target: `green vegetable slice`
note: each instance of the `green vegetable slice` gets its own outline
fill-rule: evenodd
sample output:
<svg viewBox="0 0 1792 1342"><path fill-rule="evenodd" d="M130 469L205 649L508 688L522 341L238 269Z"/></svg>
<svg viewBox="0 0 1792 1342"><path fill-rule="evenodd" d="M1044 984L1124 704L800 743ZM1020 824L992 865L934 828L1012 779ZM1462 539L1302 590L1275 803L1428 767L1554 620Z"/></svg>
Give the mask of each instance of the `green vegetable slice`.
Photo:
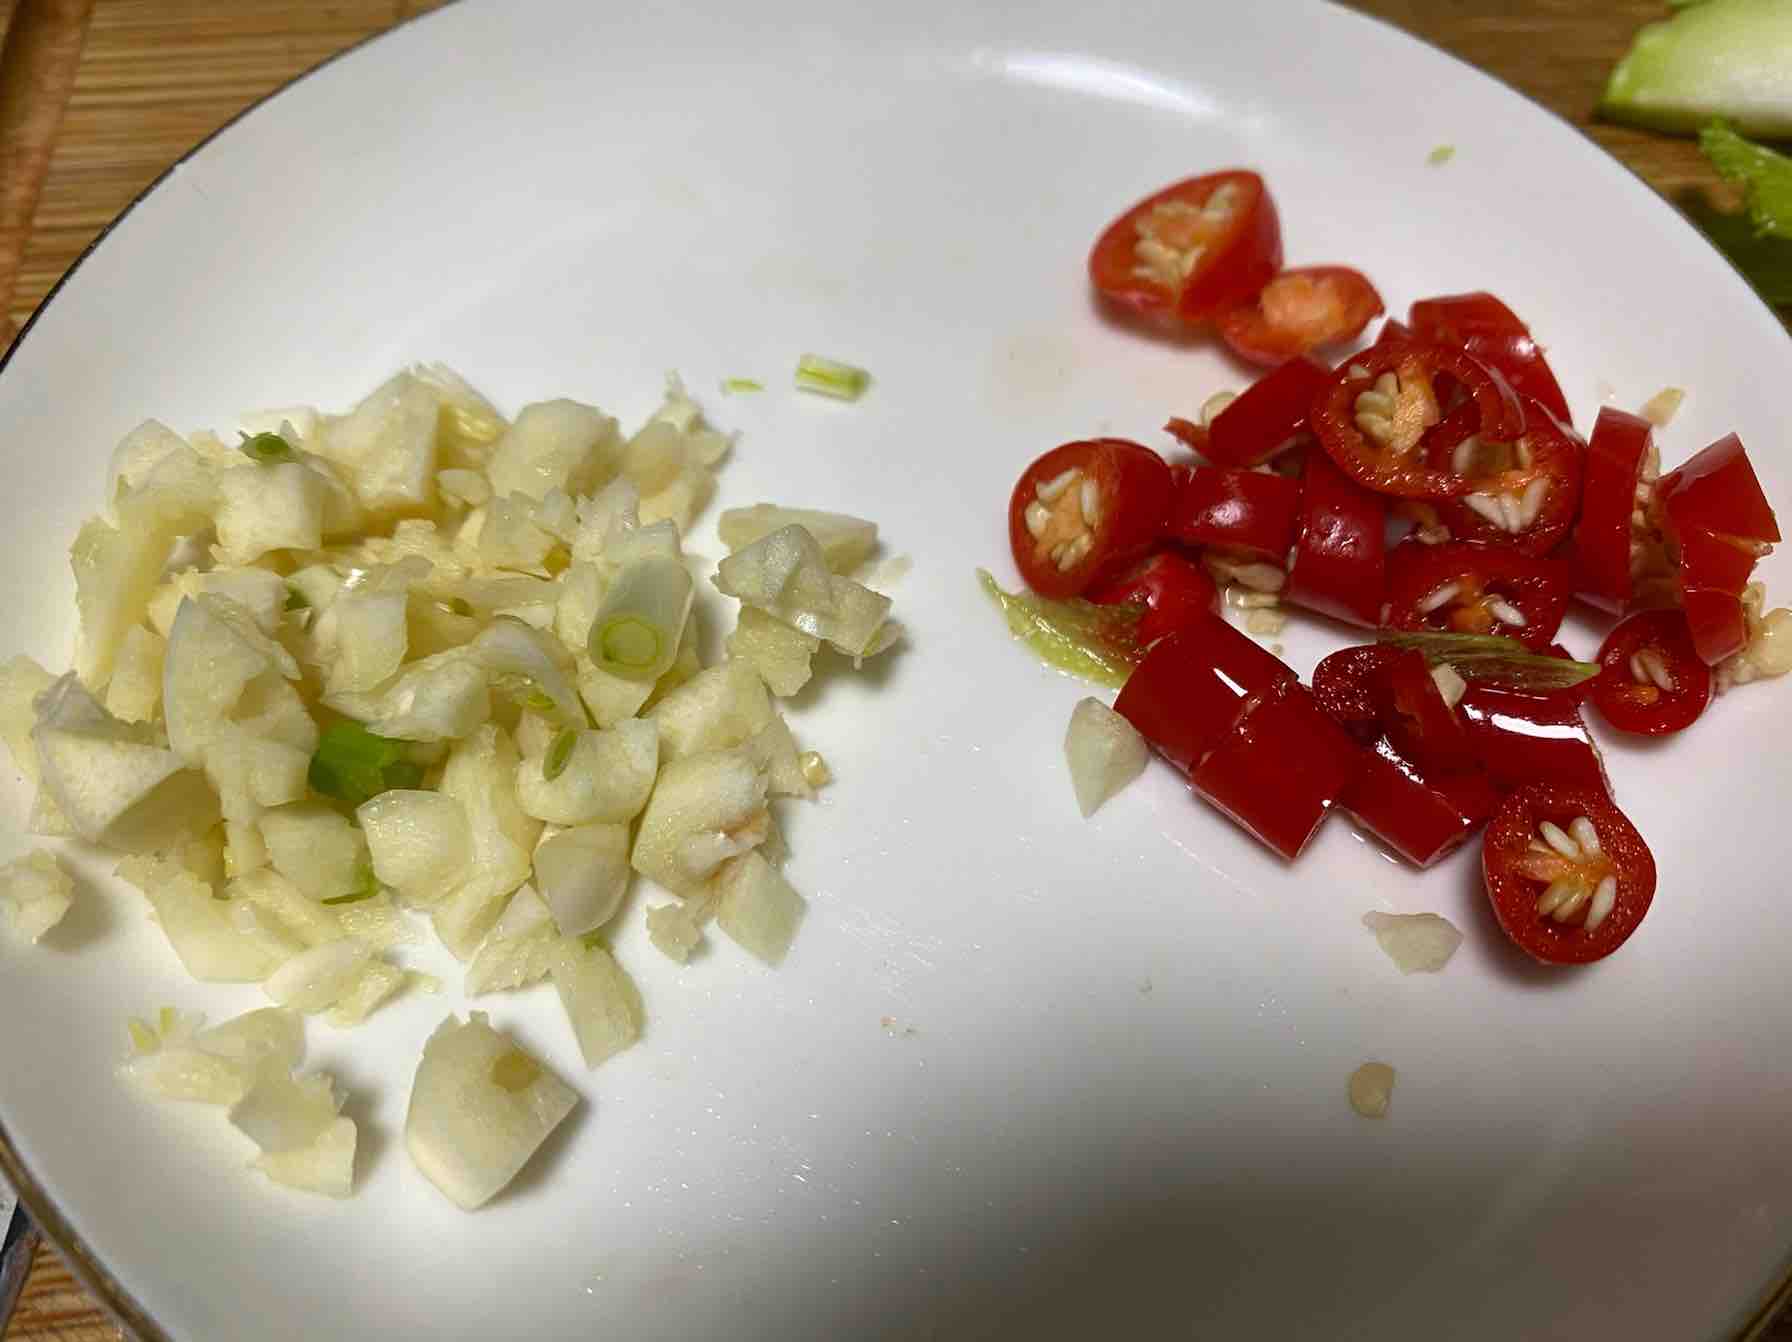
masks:
<svg viewBox="0 0 1792 1342"><path fill-rule="evenodd" d="M762 384L754 379L739 377L731 377L723 380L722 385L723 394L751 393L762 392L764 388Z"/></svg>
<svg viewBox="0 0 1792 1342"><path fill-rule="evenodd" d="M1525 655L1529 650L1518 640L1503 636L1383 629L1378 632L1377 642L1398 648L1413 649L1425 654L1431 662L1453 661L1462 656L1485 655Z"/></svg>
<svg viewBox="0 0 1792 1342"><path fill-rule="evenodd" d="M308 770L308 783L319 793L356 806L371 797L387 790L417 788L423 779L423 768L408 757L409 742L376 736L355 722L338 722L323 731Z"/></svg>
<svg viewBox="0 0 1792 1342"><path fill-rule="evenodd" d="M978 581L1003 613L1011 633L1029 646L1047 665L1112 689L1122 686L1145 653L1135 633L1142 610L1134 606L1104 606L1078 600L1060 602L1044 599L1029 593L1010 593L1002 589L986 570L977 569Z"/></svg>
<svg viewBox="0 0 1792 1342"><path fill-rule="evenodd" d="M841 362L810 354L800 356L795 375L795 385L799 389L847 400L857 400L869 386L870 376L866 370Z"/></svg>
<svg viewBox="0 0 1792 1342"><path fill-rule="evenodd" d="M563 729L557 734L543 758L542 773L545 781L553 781L563 774L568 764L579 737L577 729L568 727Z"/></svg>
<svg viewBox="0 0 1792 1342"><path fill-rule="evenodd" d="M1422 653L1431 665L1448 664L1465 680L1477 681L1512 690L1538 692L1571 688L1599 675L1601 667L1593 664L1534 653L1516 640L1500 636L1382 630L1377 641L1389 646L1414 649Z"/></svg>
<svg viewBox="0 0 1792 1342"><path fill-rule="evenodd" d="M1714 121L1700 132L1700 148L1723 178L1743 185L1749 218L1757 234L1783 239L1792 238L1792 159L1747 139L1722 121Z"/></svg>
<svg viewBox="0 0 1792 1342"><path fill-rule="evenodd" d="M295 450L280 434L269 432L243 436L238 449L258 464L267 465L279 464L296 460Z"/></svg>
<svg viewBox="0 0 1792 1342"><path fill-rule="evenodd" d="M1783 0L1709 0L1681 6L1672 18L1644 26L1611 75L1600 105L1600 113L1611 120L1672 132L1693 133L1713 117L1728 117L1745 132L1775 137L1792 136L1792 7Z"/></svg>
<svg viewBox="0 0 1792 1342"><path fill-rule="evenodd" d="M675 660L695 593L689 572L681 562L668 558L651 558L629 565L614 579L588 635L587 652L601 670L631 680L654 680L664 673Z"/></svg>

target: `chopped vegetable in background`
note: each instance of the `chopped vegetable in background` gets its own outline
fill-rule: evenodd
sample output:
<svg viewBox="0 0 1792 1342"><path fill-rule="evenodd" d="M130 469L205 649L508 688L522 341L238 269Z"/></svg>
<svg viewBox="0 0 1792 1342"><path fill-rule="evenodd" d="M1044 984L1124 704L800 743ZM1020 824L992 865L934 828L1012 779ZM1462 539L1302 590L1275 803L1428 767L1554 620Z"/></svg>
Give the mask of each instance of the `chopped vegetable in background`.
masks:
<svg viewBox="0 0 1792 1342"><path fill-rule="evenodd" d="M1792 7L1779 0L1707 0L1683 6L1672 18L1643 26L1609 79L1598 110L1609 119L1658 130L1691 134L1714 117L1728 118L1749 134L1792 136Z"/></svg>

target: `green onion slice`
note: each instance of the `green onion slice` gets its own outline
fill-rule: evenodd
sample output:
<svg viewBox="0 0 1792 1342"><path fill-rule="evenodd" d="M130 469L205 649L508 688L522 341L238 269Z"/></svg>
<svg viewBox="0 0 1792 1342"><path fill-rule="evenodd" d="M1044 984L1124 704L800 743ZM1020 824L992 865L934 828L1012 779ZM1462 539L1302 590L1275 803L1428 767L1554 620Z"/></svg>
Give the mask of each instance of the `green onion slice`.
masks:
<svg viewBox="0 0 1792 1342"><path fill-rule="evenodd" d="M600 669L623 678L641 681L656 679L671 667L680 645L694 596L693 582L683 563L663 556L640 560L623 569L613 581L589 633L587 651Z"/></svg>
<svg viewBox="0 0 1792 1342"><path fill-rule="evenodd" d="M723 380L721 386L724 394L752 393L760 392L765 389L761 383L753 379L737 377L731 377Z"/></svg>
<svg viewBox="0 0 1792 1342"><path fill-rule="evenodd" d="M1413 649L1422 653L1430 664L1448 663L1464 680L1477 681L1507 689L1540 692L1571 688L1597 676L1602 668L1594 664L1535 653L1516 640L1501 636L1382 630L1377 639L1387 646Z"/></svg>
<svg viewBox="0 0 1792 1342"><path fill-rule="evenodd" d="M243 435L238 449L258 464L269 465L291 462L297 459L294 449L279 433L264 432L253 435Z"/></svg>
<svg viewBox="0 0 1792 1342"><path fill-rule="evenodd" d="M569 727L561 730L554 739L543 759L542 772L545 781L554 781L565 771L579 738L579 731Z"/></svg>
<svg viewBox="0 0 1792 1342"><path fill-rule="evenodd" d="M309 785L321 794L356 806L373 796L388 790L417 788L423 779L423 768L408 757L409 742L374 735L355 722L336 722L322 733L308 770Z"/></svg>
<svg viewBox="0 0 1792 1342"><path fill-rule="evenodd" d="M1418 650L1432 661L1454 661L1461 656L1488 655L1527 655L1530 649L1516 639L1502 636L1384 629L1377 633L1378 642L1398 648Z"/></svg>
<svg viewBox="0 0 1792 1342"><path fill-rule="evenodd" d="M869 386L870 376L867 370L812 354L805 354L800 357L795 374L795 385L799 389L850 401L858 399Z"/></svg>

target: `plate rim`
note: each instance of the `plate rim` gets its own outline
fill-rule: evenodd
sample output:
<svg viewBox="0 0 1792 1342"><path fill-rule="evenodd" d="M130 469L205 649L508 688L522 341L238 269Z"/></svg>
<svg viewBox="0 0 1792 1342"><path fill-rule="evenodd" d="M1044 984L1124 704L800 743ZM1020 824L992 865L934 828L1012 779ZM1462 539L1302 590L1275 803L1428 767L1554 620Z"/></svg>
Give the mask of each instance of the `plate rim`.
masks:
<svg viewBox="0 0 1792 1342"><path fill-rule="evenodd" d="M0 1114L0 1173L70 1270L134 1342L176 1342L97 1255L20 1157ZM296 87L352 55L457 7L460 0L448 0L437 8L408 15L382 30L362 37L288 79L241 108L177 156L101 227L44 295L0 355L0 376L4 376L41 317L103 243L187 163L239 124ZM1598 158L1643 189L1656 207L1664 208L1688 234L1722 261L1785 340L1792 342L1792 332L1731 257L1709 241L1693 222L1637 170L1580 126L1504 78L1411 31L1393 19L1361 10L1347 0L1323 0L1325 7L1430 52L1498 86L1508 96L1523 101L1594 150ZM1733 1342L1761 1342L1781 1311L1792 1311L1792 1240L1788 1240L1785 1262L1756 1295L1757 1302L1732 1333Z"/></svg>

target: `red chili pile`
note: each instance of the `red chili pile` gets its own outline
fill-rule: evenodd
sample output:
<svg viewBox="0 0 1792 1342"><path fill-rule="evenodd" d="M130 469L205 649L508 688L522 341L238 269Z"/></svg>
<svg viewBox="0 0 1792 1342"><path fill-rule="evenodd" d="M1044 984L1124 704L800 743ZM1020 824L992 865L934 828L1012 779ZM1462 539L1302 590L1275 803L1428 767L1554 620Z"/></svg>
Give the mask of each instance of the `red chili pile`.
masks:
<svg viewBox="0 0 1792 1342"><path fill-rule="evenodd" d="M1175 418L1165 427L1196 455L1174 463L1130 440L1097 439L1058 446L1024 471L1010 500L1009 541L1023 577L1040 597L1137 606L1141 657L1114 705L1207 801L1287 860L1297 858L1333 808L1344 810L1407 862L1426 868L1482 829L1485 882L1499 923L1522 949L1549 963L1580 963L1608 955L1632 933L1654 897L1655 866L1647 846L1618 808L1581 708L1588 698L1616 730L1655 736L1686 729L1712 698L1713 667L1743 652L1751 634L1743 589L1780 532L1740 441L1730 434L1663 476L1647 420L1605 407L1583 440L1542 351L1510 308L1486 292L1426 299L1335 368L1312 351L1356 339L1384 305L1360 273L1336 267L1283 270L1278 214L1258 174L1231 170L1178 183L1142 201L1101 234L1090 257L1091 280L1103 299L1149 320L1214 329L1237 354L1271 369L1202 424ZM1307 687L1285 663L1223 620L1213 576L1379 634L1324 658ZM1554 642L1572 597L1624 616L1601 647L1596 676Z"/></svg>

